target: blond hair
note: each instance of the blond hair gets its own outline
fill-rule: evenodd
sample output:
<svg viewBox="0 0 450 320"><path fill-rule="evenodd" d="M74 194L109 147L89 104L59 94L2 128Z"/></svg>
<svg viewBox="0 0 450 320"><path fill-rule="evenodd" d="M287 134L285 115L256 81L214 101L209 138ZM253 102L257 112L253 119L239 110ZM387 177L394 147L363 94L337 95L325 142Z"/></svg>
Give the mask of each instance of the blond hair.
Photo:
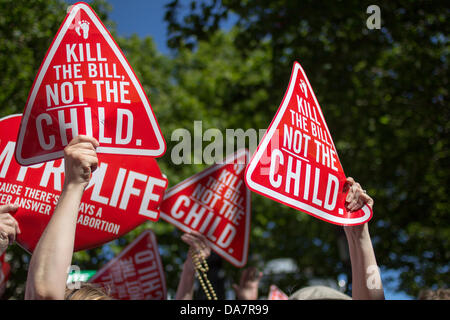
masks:
<svg viewBox="0 0 450 320"><path fill-rule="evenodd" d="M289 300L352 300L352 298L347 295L329 287L318 285L320 286L309 286L298 290L292 294L289 298Z"/></svg>
<svg viewBox="0 0 450 320"><path fill-rule="evenodd" d="M419 300L450 300L450 289L446 289L440 288L442 289L432 290L429 289L421 290L418 297Z"/></svg>
<svg viewBox="0 0 450 320"><path fill-rule="evenodd" d="M65 294L64 296L64 300L114 300L111 296L110 297L103 287L90 283L82 282L79 289L70 289L66 288Z"/></svg>

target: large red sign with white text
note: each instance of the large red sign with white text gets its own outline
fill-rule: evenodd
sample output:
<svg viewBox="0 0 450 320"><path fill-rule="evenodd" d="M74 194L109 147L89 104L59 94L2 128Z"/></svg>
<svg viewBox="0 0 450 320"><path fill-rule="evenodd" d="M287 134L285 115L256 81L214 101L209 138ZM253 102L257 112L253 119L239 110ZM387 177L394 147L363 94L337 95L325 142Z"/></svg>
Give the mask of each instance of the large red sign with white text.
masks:
<svg viewBox="0 0 450 320"><path fill-rule="evenodd" d="M16 159L22 165L30 165L63 157L63 150L73 137L82 134L95 137L101 143L96 152L103 153L133 155L142 155L158 157L164 154L166 145L148 99L134 72L122 52L96 14L87 4L79 2L71 8L55 37L43 61L29 94L17 140Z"/></svg>
<svg viewBox="0 0 450 320"><path fill-rule="evenodd" d="M82 197L78 215L75 242L75 250L80 250L95 247L119 237L133 229L147 220L155 221L159 219L159 206L163 198L164 192L168 185L168 181L162 174L154 158L122 155L98 154L99 162L98 167L93 173L89 184ZM13 159L16 135L21 119L21 115L14 115L0 119L0 204L15 203L19 205L19 210L13 215L20 225L21 233L17 238L18 243L27 250L33 251L52 214L61 193L64 180L64 159L55 160L30 166L21 166Z"/></svg>
<svg viewBox="0 0 450 320"><path fill-rule="evenodd" d="M98 283L102 285L109 290L109 294L116 299L125 300L165 300L167 295L164 271L162 265L155 236L151 230L146 230L122 251L119 255L109 262L90 279L89 282Z"/></svg>
<svg viewBox="0 0 450 320"><path fill-rule="evenodd" d="M217 164L185 180L168 190L161 205L161 218L174 225L185 232L197 231L203 234L213 250L235 266L242 267L247 263L250 229L251 207L251 193L244 183L244 169L249 157L247 149L243 149L226 158L223 164Z"/></svg>
<svg viewBox="0 0 450 320"><path fill-rule="evenodd" d="M353 212L348 212L345 208L345 195L343 189L346 178L330 133L318 102L304 71L299 63L295 62L291 76L290 83L282 103L246 169L245 180L250 189L274 200L309 214L315 217L337 225L355 225L367 222L372 216L372 210L366 205L360 210Z"/></svg>

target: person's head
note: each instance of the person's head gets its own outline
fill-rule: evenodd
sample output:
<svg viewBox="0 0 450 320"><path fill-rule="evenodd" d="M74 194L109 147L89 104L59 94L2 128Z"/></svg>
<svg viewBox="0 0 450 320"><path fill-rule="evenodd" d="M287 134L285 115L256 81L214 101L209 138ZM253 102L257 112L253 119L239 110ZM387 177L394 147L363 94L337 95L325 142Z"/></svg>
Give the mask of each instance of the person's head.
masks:
<svg viewBox="0 0 450 320"><path fill-rule="evenodd" d="M419 293L418 299L421 300L450 300L450 289L439 289L435 290L425 289L426 290L421 290Z"/></svg>
<svg viewBox="0 0 450 320"><path fill-rule="evenodd" d="M289 300L350 300L353 299L349 296L334 289L324 286L310 286L298 290L292 294L289 298Z"/></svg>
<svg viewBox="0 0 450 320"><path fill-rule="evenodd" d="M90 283L82 282L79 289L70 289L66 288L65 294L64 296L64 300L113 300L102 287Z"/></svg>

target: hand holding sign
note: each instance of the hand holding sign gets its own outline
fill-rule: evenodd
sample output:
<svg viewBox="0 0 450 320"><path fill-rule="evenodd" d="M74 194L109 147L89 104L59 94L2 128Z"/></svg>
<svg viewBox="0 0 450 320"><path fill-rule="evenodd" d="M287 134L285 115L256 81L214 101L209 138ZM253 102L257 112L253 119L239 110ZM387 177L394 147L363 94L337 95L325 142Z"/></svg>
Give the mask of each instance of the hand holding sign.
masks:
<svg viewBox="0 0 450 320"><path fill-rule="evenodd" d="M194 231L191 231L191 232L183 234L181 238L184 242L190 246L190 249L194 251L205 260L210 256L211 252L211 250L207 243L206 239L203 235L198 232ZM187 261L194 267L192 260L192 257L188 254Z"/></svg>
<svg viewBox="0 0 450 320"><path fill-rule="evenodd" d="M98 141L94 138L87 136L81 135L74 138L64 150L65 158L65 177L64 186L81 184L85 188L88 184L91 177L91 173L97 169L98 164L98 160L96 152L96 149L99 145Z"/></svg>
<svg viewBox="0 0 450 320"><path fill-rule="evenodd" d="M362 188L361 185L357 182L351 177L348 177L344 186L344 192L348 192L346 198L345 206L348 211L353 212L360 210L363 206L367 205L372 211L373 207L374 201ZM361 239L361 235L368 235L368 223L358 225L354 226L344 226L344 230L348 238L353 239Z"/></svg>
<svg viewBox="0 0 450 320"><path fill-rule="evenodd" d="M13 243L16 239L16 235L21 233L18 222L16 220L10 213L13 213L17 211L18 207L17 205L10 204L0 205L0 255L4 253L9 245Z"/></svg>
<svg viewBox="0 0 450 320"><path fill-rule="evenodd" d="M175 297L176 300L193 300L194 286L194 280L196 275L205 293L206 294L210 294L208 289L205 285L204 281L210 281L206 278L203 282L203 274L200 275L201 271L197 268L196 264L201 260L205 261L211 255L211 250L204 235L196 231L191 231L183 234L181 238L189 247L186 260L183 265L183 269L177 289ZM194 255L196 260L194 262Z"/></svg>
<svg viewBox="0 0 450 320"><path fill-rule="evenodd" d="M345 204L347 210L353 212L358 210L362 208L366 203L372 210L374 201L366 192L366 191L362 189L361 185L355 181L352 177L348 177L344 186L343 192L345 193L348 192L346 197Z"/></svg>

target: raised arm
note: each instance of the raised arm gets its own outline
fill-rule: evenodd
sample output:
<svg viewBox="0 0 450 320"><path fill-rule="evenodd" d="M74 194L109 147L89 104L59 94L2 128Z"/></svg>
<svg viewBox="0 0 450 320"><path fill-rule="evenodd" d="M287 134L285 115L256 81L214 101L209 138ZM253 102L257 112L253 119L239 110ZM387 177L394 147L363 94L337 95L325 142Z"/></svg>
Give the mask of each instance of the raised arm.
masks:
<svg viewBox="0 0 450 320"><path fill-rule="evenodd" d="M73 253L77 216L82 195L90 179L91 173L97 168L98 161L95 149L99 145L96 139L86 136L78 136L71 141L64 150L65 170L65 177L63 189L53 214L33 253L29 268L26 286L25 299L35 299L58 300L64 299L68 269L70 267Z"/></svg>
<svg viewBox="0 0 450 320"><path fill-rule="evenodd" d="M384 292L378 266L376 260L368 228L368 223L355 226L345 226L344 228L349 247L352 271L352 298L355 300L384 300ZM352 211L356 211L366 204L372 209L374 202L372 198L362 189L359 183L355 182L350 176L347 180L344 191L349 191L346 200L346 209Z"/></svg>
<svg viewBox="0 0 450 320"><path fill-rule="evenodd" d="M194 287L195 277L195 268L190 254L188 252L187 258L184 264L180 280L178 286L175 298L177 300L193 300ZM181 239L190 246L190 250L194 250L195 251L206 259L210 256L211 250L207 244L206 240L204 236L198 232L194 231L182 235Z"/></svg>

